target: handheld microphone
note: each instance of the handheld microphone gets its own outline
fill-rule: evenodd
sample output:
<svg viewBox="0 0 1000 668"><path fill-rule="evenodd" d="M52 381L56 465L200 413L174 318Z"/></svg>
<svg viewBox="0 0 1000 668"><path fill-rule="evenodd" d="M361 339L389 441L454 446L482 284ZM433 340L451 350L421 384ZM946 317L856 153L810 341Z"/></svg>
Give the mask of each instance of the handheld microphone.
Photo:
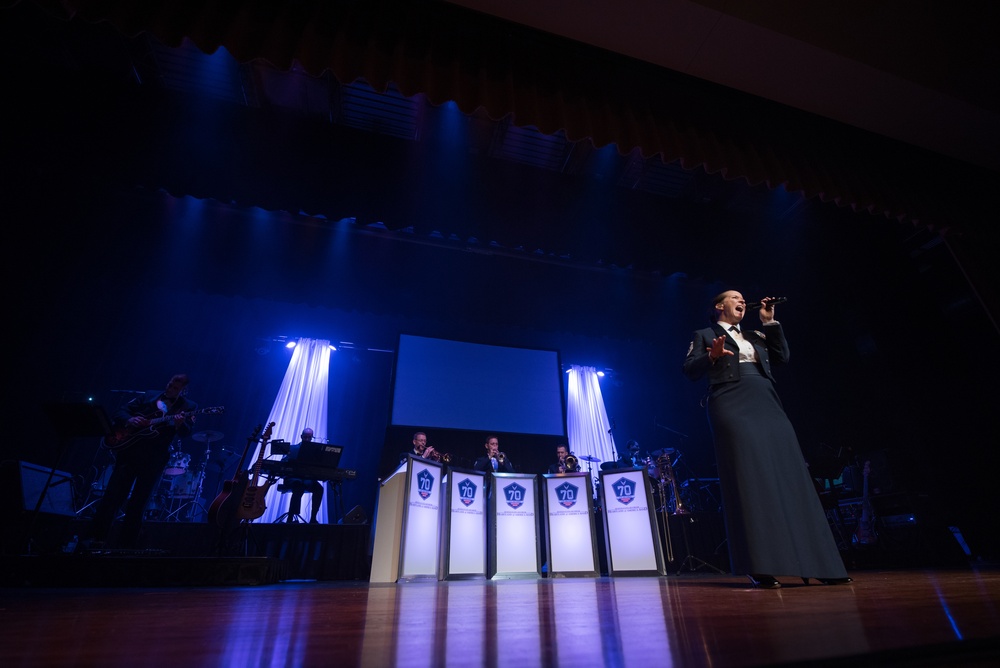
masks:
<svg viewBox="0 0 1000 668"><path fill-rule="evenodd" d="M778 297L772 299L755 302L748 303L746 306L747 309L758 309L765 305L772 306L784 303L788 301L788 297Z"/></svg>

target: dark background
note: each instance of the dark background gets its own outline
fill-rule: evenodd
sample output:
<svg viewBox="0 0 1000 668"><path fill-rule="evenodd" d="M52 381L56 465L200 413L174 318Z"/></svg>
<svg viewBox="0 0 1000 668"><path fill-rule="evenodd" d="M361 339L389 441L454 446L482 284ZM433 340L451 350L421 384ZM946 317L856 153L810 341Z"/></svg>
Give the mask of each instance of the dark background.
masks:
<svg viewBox="0 0 1000 668"><path fill-rule="evenodd" d="M47 404L91 400L112 411L130 390L160 389L175 372L191 374L191 398L205 406L225 405L226 414L201 418L196 428L223 431L221 446L241 453L253 428L266 418L290 357L279 339L303 336L348 343L331 357L329 434L317 434L345 447L341 466L358 470L358 479L344 483L344 506L374 511L378 482L397 454L409 449L412 429L388 429L392 352L400 332L483 343L559 350L562 362L611 369L601 386L619 447L634 438L646 449L680 448L687 476L714 477L714 456L701 400L706 388L679 373L692 330L705 325L708 300L724 289L740 289L746 297L787 296L777 313L791 341L792 365L778 371L779 390L811 466L834 473L872 458L879 493L918 497L941 524L960 526L976 555L997 556L995 474L991 468L999 370L996 325L944 241L915 226L774 190L700 173L724 198L668 198L613 188L607 181L509 165L427 131L418 144L353 129L314 123L279 110L231 108L167 94L119 89L94 73L57 71L71 91L37 87L37 66L11 50L7 72L10 110L4 131L2 202L7 240L7 429L2 460L5 471L21 460L68 471L84 493L103 455L95 438L56 434ZM280 189L308 181L319 201L357 203L357 188L369 188L368 209L344 204L344 219L264 208L157 188L160 181L192 182L192 191L212 191L214 181ZM553 443L505 433L500 442L522 471L544 471ZM479 456L483 434L430 433L431 440L461 459ZM626 261L635 250L662 260L662 271L638 271ZM210 489L233 472L222 469L206 482ZM189 440L183 447L197 459L204 445ZM317 158L316 145L336 148Z"/></svg>

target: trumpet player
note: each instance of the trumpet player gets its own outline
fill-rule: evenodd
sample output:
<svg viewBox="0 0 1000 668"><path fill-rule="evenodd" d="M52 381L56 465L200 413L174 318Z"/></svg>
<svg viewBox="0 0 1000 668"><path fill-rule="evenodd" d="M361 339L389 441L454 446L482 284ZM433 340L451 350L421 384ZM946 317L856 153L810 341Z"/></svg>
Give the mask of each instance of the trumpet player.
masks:
<svg viewBox="0 0 1000 668"><path fill-rule="evenodd" d="M406 455L411 454L418 457L435 460L440 460L439 454L433 446L428 445L428 441L426 433L419 431L414 433L412 442L413 446L411 451L402 455L400 459L401 462L406 459Z"/></svg>
<svg viewBox="0 0 1000 668"><path fill-rule="evenodd" d="M549 467L548 473L553 474L559 473L576 472L580 471L579 462L576 457L572 455L567 445L563 444L558 444L555 449L557 461Z"/></svg>
<svg viewBox="0 0 1000 668"><path fill-rule="evenodd" d="M514 468L509 458L506 454L499 450L499 441L497 436L493 435L488 435L484 443L485 454L477 459L474 465L474 469L479 471L488 472L515 473Z"/></svg>

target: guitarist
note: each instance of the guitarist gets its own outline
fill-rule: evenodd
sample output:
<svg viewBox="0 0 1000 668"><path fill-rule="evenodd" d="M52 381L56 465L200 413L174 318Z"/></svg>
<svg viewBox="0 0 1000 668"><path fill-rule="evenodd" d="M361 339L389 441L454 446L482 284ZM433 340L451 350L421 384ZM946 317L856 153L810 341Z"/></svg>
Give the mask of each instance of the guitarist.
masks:
<svg viewBox="0 0 1000 668"><path fill-rule="evenodd" d="M195 417L185 413L197 410L197 404L186 397L190 378L185 374L177 374L171 377L163 391L149 391L129 401L114 415L115 427L136 434L150 427L150 420L170 416L174 418L156 425L147 436L135 440L128 446L114 450L114 467L103 496L92 521L88 538L81 544L92 550L103 547L107 540L114 520L124 502L124 516L118 541L123 548L137 548L145 509L170 457L170 445L177 436L185 437L190 434Z"/></svg>

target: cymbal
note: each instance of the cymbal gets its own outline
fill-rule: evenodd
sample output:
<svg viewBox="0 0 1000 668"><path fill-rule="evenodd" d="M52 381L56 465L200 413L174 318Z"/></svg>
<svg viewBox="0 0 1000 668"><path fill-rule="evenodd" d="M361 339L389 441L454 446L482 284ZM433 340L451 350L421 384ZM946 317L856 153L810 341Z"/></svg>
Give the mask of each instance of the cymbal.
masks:
<svg viewBox="0 0 1000 668"><path fill-rule="evenodd" d="M589 455L582 455L577 458L582 461L595 462L599 462L601 461L598 457Z"/></svg>
<svg viewBox="0 0 1000 668"><path fill-rule="evenodd" d="M220 449L212 451L211 450L210 459L229 459L237 454L230 450L224 449Z"/></svg>
<svg viewBox="0 0 1000 668"><path fill-rule="evenodd" d="M663 448L665 449L658 450L651 453L651 457L659 457L663 455L669 455L675 452L675 448Z"/></svg>
<svg viewBox="0 0 1000 668"><path fill-rule="evenodd" d="M222 432L208 430L195 433L192 435L192 439L201 442L209 443L220 440L225 436Z"/></svg>

